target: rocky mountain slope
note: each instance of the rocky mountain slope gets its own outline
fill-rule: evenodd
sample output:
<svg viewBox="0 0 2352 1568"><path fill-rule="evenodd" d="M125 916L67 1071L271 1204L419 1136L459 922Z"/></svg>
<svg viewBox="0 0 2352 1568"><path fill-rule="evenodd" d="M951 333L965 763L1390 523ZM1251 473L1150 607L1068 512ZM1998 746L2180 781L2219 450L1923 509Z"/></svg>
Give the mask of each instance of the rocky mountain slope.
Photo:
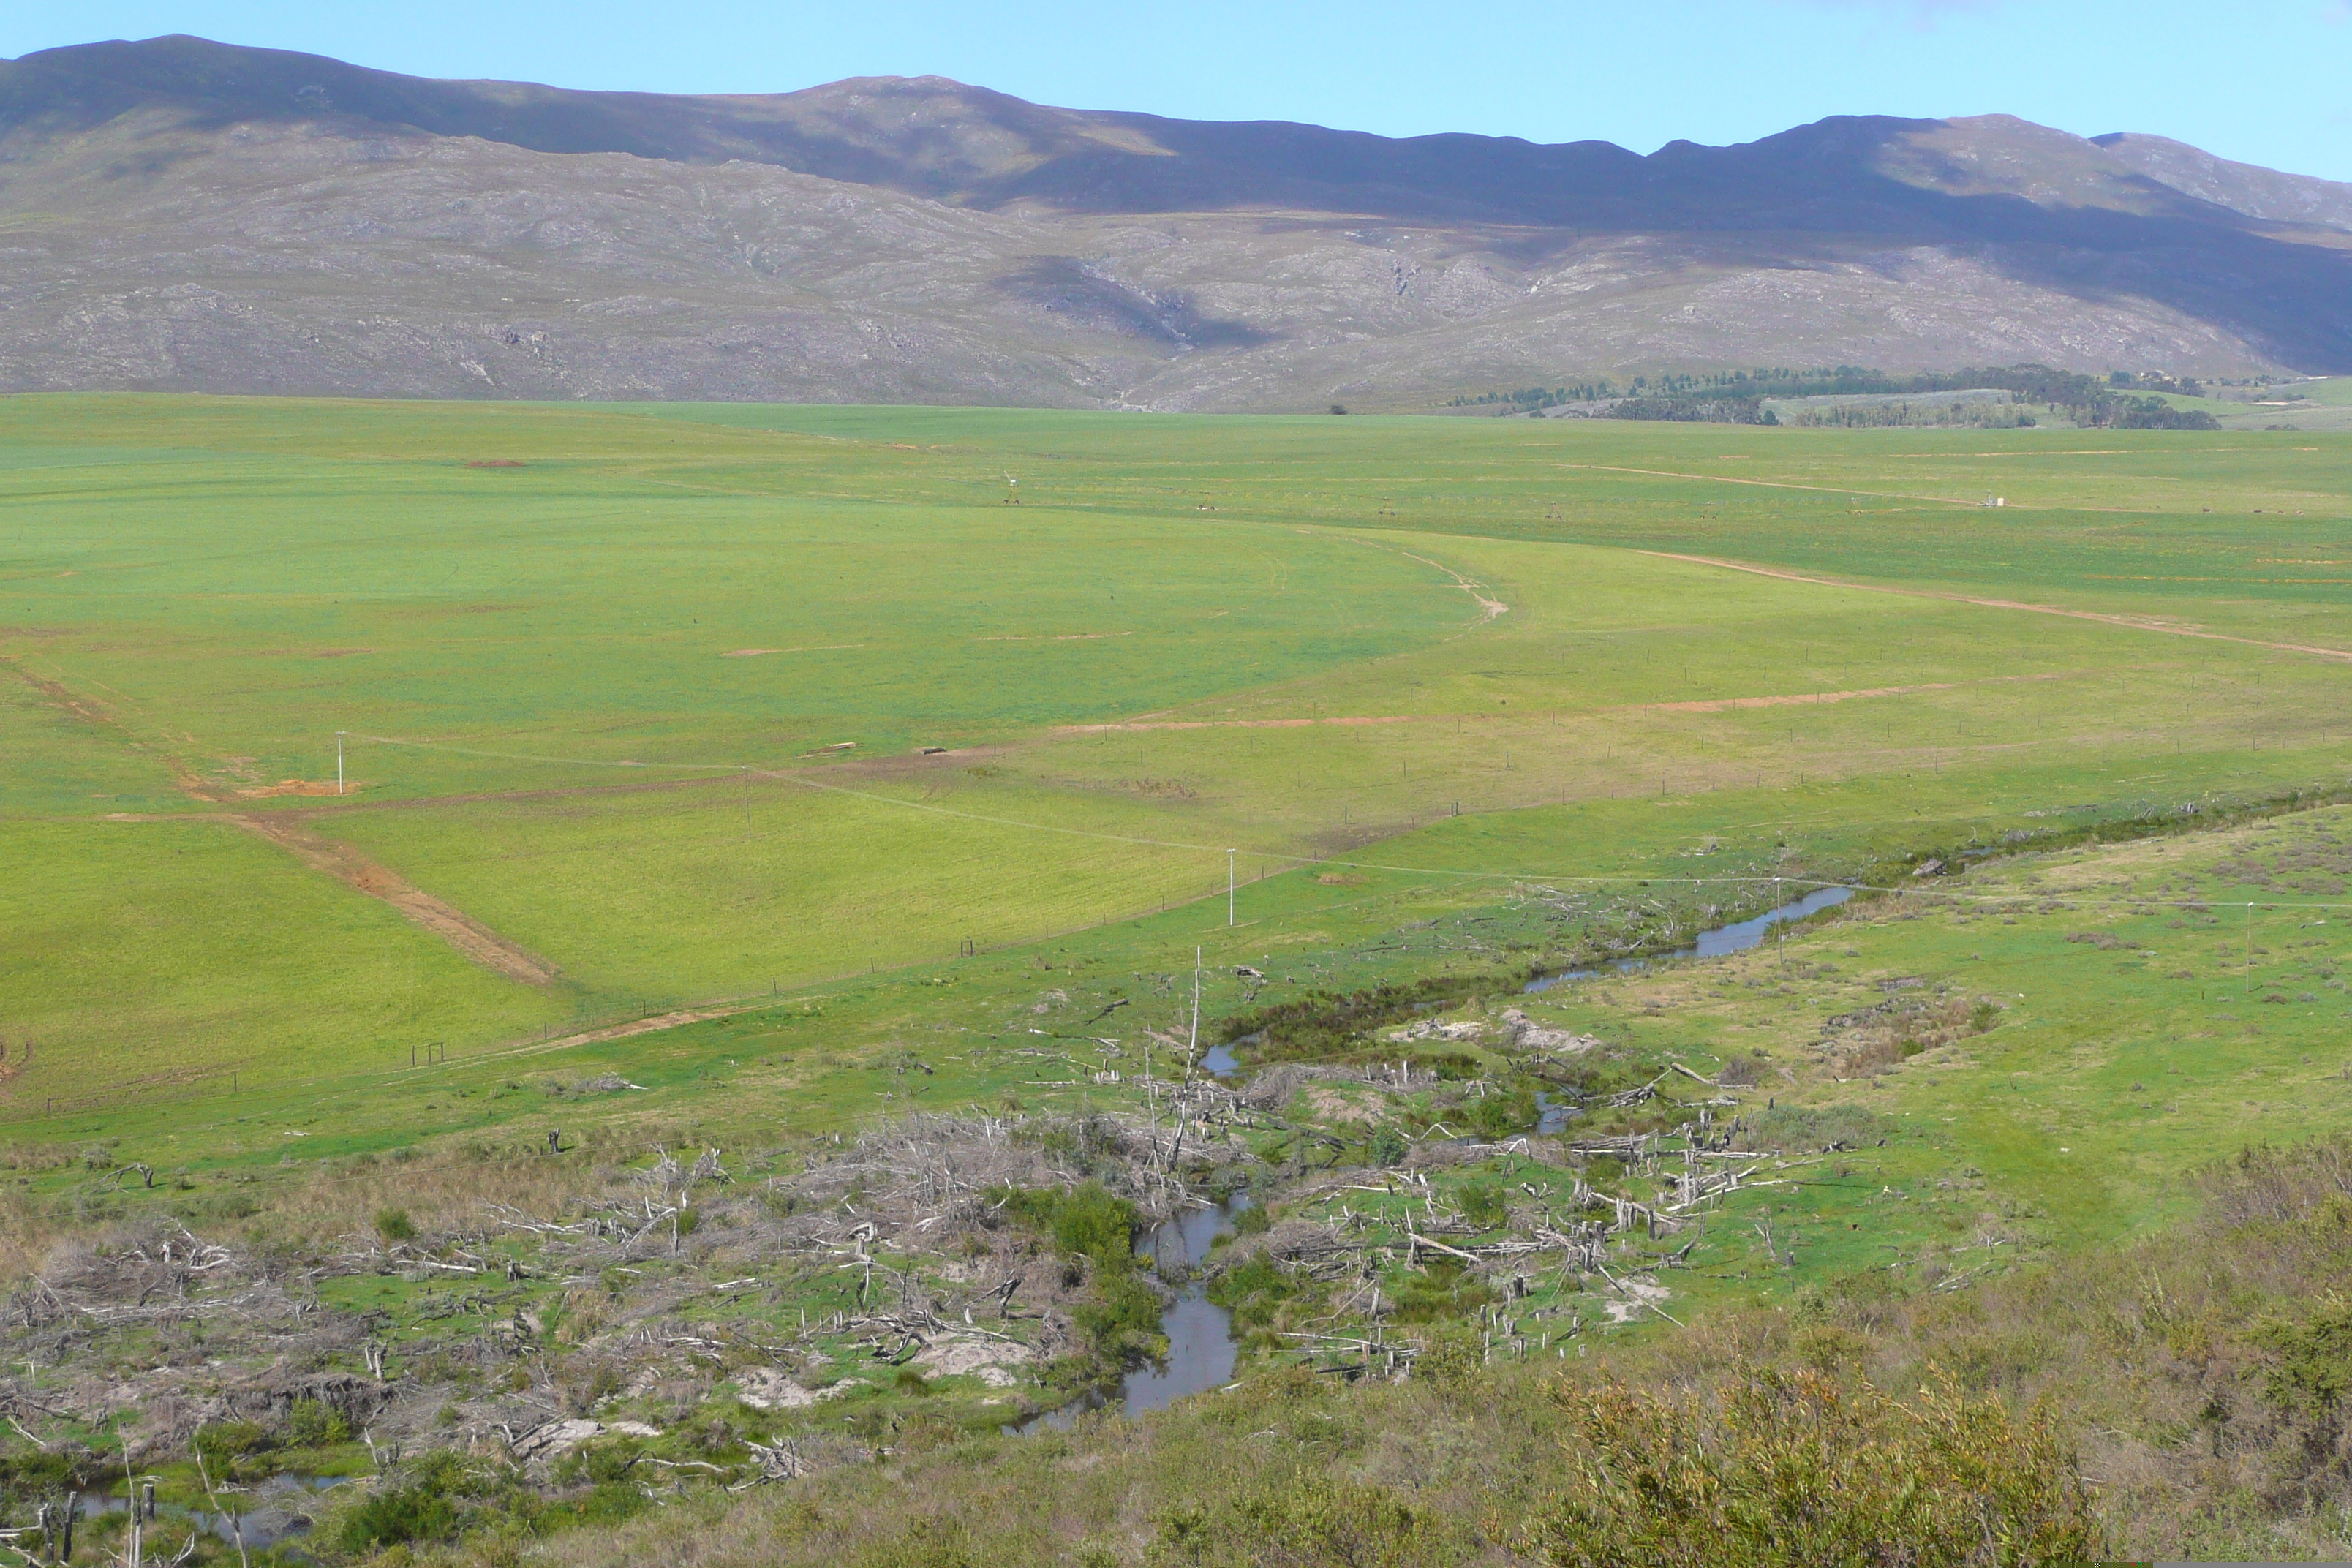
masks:
<svg viewBox="0 0 2352 1568"><path fill-rule="evenodd" d="M1042 107L938 79L855 80L777 97L667 97L405 78L311 57L175 37L54 50L0 64L0 388L125 387L432 395L764 398L1245 409L1425 406L1456 392L1714 365L1859 363L1903 369L2017 361L2192 374L2352 370L2352 187L2232 164L2154 136L2078 138L2000 116L1944 122L1842 117L1730 149L1675 143L1644 158L1612 145L1444 135L1400 141L1286 123L1212 124Z"/></svg>

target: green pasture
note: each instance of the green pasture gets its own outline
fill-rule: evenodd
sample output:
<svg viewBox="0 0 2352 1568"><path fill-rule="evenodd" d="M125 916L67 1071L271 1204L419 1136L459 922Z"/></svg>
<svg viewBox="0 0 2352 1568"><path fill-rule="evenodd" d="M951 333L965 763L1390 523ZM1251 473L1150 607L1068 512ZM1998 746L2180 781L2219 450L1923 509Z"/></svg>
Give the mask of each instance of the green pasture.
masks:
<svg viewBox="0 0 2352 1568"><path fill-rule="evenodd" d="M1201 418L1183 422L1202 436L1190 450L1166 438L1163 420L1130 416L1039 416L1005 411L643 405L647 416L891 446L902 476L934 498L1002 495L1008 470L1032 500L1095 510L1215 508L1210 518L1307 521L1686 552L1885 584L2005 597L2063 593L2064 605L2110 613L2191 619L2227 632L2273 639L2290 626L2344 628L2341 531L2352 487L2352 449L2338 432L2147 432L2068 429L1822 431L1603 421ZM2352 396L2331 382L2314 395Z"/></svg>
<svg viewBox="0 0 2352 1568"><path fill-rule="evenodd" d="M1795 1183L1727 1204L1712 1265L1680 1277L1698 1300L1738 1300L1889 1266L1937 1261L1951 1273L2005 1268L2021 1257L2084 1247L2157 1227L2195 1209L2197 1172L2249 1143L2282 1146L2342 1131L2347 1114L2352 1000L2340 970L2351 955L2351 812L2335 806L2245 828L1999 861L1969 876L1858 904L1738 958L1593 981L1546 997L1563 1026L1595 1028L1703 1068L1755 1051L1776 1065L1753 1095L1871 1112L1888 1139L1800 1167ZM1995 1005L1999 1019L1988 1031L1842 1083L1822 1067L1835 1019L1886 1001L1903 981ZM1754 1223L1768 1216L1795 1268L1762 1258Z"/></svg>
<svg viewBox="0 0 2352 1568"><path fill-rule="evenodd" d="M1 831L12 867L0 1019L15 1108L232 1068L342 1105L366 1137L413 1136L455 1108L397 1097L362 1115L375 1074L424 1040L477 1056L644 1008L861 986L853 1046L939 1027L928 965L1030 1005L1063 942L1091 942L1100 969L1166 973L1195 938L1220 945L1229 847L1259 942L1317 953L1492 899L1495 879L1683 872L1709 842L1834 860L2018 825L2031 814L2340 783L2349 763L2341 662L2256 642L2351 647L2352 447L2341 437L2244 433L1782 431L1522 421L1169 418L973 410L467 405L46 395L0 401ZM516 984L226 818L287 812L557 968L551 987ZM810 1092L806 1057L842 1020L796 1024L751 1079ZM622 1064L695 1058L690 1030L581 1049ZM1717 556L1906 594L1738 573L1643 552ZM341 730L350 795L263 793L330 784ZM1323 955L1295 984L1379 967ZM1966 600L1996 599L2123 617L2121 625ZM1346 858L1419 869L1323 875Z"/></svg>

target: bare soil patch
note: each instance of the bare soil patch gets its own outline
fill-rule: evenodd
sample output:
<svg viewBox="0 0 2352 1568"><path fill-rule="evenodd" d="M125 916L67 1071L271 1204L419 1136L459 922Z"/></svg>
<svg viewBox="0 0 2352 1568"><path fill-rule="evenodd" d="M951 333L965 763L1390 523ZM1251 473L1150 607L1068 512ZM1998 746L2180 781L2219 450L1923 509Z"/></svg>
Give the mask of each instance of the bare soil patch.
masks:
<svg viewBox="0 0 2352 1568"><path fill-rule="evenodd" d="M584 1045L652 1033L728 1016L751 1009L747 1006L676 1010L624 1024L572 1034L542 1042L532 1042L507 1054L528 1055L566 1049Z"/></svg>
<svg viewBox="0 0 2352 1568"><path fill-rule="evenodd" d="M293 796L312 797L323 796L330 797L357 793L366 786L362 781L349 781L340 785L333 781L312 781L299 779L288 779L273 784L243 788L236 791L238 797L251 799Z"/></svg>
<svg viewBox="0 0 2352 1568"><path fill-rule="evenodd" d="M1709 712L1745 709L1839 702L1857 699L1890 697L1915 693L1957 689L1969 685L2064 679L2067 672L2050 672L2021 676L1996 677L1979 681L1930 683L1812 693L1783 694L1651 704L1646 707L1655 711Z"/></svg>
<svg viewBox="0 0 2352 1568"><path fill-rule="evenodd" d="M451 905L411 885L389 868L369 859L350 846L320 837L297 820L272 816L237 816L236 823L287 850L306 865L390 905L413 923L446 940L472 962L529 985L546 986L557 979L557 967L494 932Z"/></svg>
<svg viewBox="0 0 2352 1568"><path fill-rule="evenodd" d="M1182 731L1222 728L1292 728L1328 725L1346 726L1376 725L1427 721L1436 716L1416 715L1393 715L1390 716L1354 716L1252 720L1132 721L1054 727L1054 733L1087 733L1146 731Z"/></svg>

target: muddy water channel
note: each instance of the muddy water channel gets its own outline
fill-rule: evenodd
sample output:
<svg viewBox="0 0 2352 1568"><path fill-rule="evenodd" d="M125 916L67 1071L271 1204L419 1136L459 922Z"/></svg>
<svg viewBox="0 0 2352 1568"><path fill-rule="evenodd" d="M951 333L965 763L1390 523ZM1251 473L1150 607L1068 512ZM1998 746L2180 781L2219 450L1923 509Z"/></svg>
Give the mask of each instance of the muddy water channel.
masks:
<svg viewBox="0 0 2352 1568"><path fill-rule="evenodd" d="M1656 954L1618 960L1603 968L1580 968L1538 976L1522 986L1525 993L1540 993L1566 984L1608 973L1631 973L1658 963L1683 959L1720 957L1752 948L1763 942L1774 925L1805 919L1820 910L1843 903L1852 898L1853 889L1845 886L1824 887L1752 919L1701 931L1693 943Z"/></svg>
<svg viewBox="0 0 2352 1568"><path fill-rule="evenodd" d="M1221 1205L1183 1214L1145 1232L1135 1244L1135 1253L1180 1292L1161 1319L1160 1330L1169 1341L1169 1353L1158 1365L1128 1373L1119 1397L1129 1415L1160 1409L1178 1399L1230 1383L1238 1357L1228 1312L1209 1300L1200 1269L1219 1237L1235 1233L1235 1218L1252 1201L1243 1193ZM1775 925L1801 920L1850 900L1853 888L1823 887L1751 919L1704 931L1689 944L1665 952L1621 960L1602 968L1577 969L1539 976L1522 988L1531 994L1606 973L1630 973L1659 962L1722 956L1753 948L1765 941ZM1101 1394L1092 1393L1078 1401L1006 1429L1027 1433L1045 1427L1066 1430L1080 1414L1108 1403ZM1574 1106L1538 1094L1538 1135L1560 1134L1576 1112ZM1232 1078L1242 1068L1230 1045L1218 1044L1202 1057L1202 1068L1220 1079Z"/></svg>
<svg viewBox="0 0 2352 1568"><path fill-rule="evenodd" d="M222 1503L236 1510L235 1516L209 1509L192 1509L162 1502L154 1510L158 1517L194 1522L227 1546L241 1541L249 1552L286 1543L289 1549L312 1528L311 1510L317 1494L341 1484L348 1478L283 1473L248 1487L224 1486L220 1490ZM83 1521L129 1512L131 1496L92 1490L78 1493L74 1499L75 1516Z"/></svg>
<svg viewBox="0 0 2352 1568"><path fill-rule="evenodd" d="M1163 1280L1179 1284L1179 1298L1161 1318L1161 1331L1171 1342L1168 1355L1158 1367L1129 1372L1124 1382L1123 1401L1129 1414L1162 1408L1181 1397L1230 1382L1238 1352L1230 1332L1230 1313L1206 1300L1206 1284L1198 1272L1217 1238L1235 1233L1235 1216L1250 1205L1247 1194L1238 1194L1223 1205L1181 1215L1148 1231L1135 1247L1139 1258L1149 1258Z"/></svg>
<svg viewBox="0 0 2352 1568"><path fill-rule="evenodd" d="M1133 1245L1136 1257L1179 1292L1161 1318L1160 1331L1169 1342L1169 1352L1157 1364L1126 1373L1118 1398L1123 1411L1131 1415L1160 1409L1186 1395L1222 1386L1230 1381L1239 1352L1231 1334L1230 1314L1206 1299L1206 1281L1199 1272L1218 1238L1236 1233L1235 1217L1251 1205L1247 1194L1237 1194L1223 1204L1182 1214L1143 1233ZM1101 1391L1090 1390L1076 1401L1004 1429L1024 1436L1042 1429L1068 1430L1080 1415L1109 1403Z"/></svg>

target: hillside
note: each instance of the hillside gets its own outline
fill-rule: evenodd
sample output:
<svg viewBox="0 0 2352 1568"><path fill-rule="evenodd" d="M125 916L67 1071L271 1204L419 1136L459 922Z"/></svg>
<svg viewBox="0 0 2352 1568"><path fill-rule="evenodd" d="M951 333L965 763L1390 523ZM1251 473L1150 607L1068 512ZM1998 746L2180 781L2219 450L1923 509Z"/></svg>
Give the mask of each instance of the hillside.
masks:
<svg viewBox="0 0 2352 1568"><path fill-rule="evenodd" d="M1602 142L1552 145L1460 134L1397 140L1286 123L1214 124L1044 107L939 79L866 79L773 97L671 97L406 78L307 56L172 37L44 51L0 69L0 386L551 397L914 401L1256 410L1425 406L1455 392L1635 370L1766 363L1941 367L2019 361L2199 374L2352 370L2352 188L2230 163L2154 136L2078 138L2000 116L1944 121L1842 117L1729 149L1675 142L1645 158Z"/></svg>

